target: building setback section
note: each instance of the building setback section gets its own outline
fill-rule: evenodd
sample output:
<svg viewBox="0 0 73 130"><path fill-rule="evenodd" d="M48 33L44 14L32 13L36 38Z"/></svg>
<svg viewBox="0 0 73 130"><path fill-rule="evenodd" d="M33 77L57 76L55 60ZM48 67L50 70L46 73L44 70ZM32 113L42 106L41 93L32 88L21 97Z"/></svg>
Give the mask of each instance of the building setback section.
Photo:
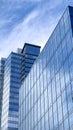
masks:
<svg viewBox="0 0 73 130"><path fill-rule="evenodd" d="M4 77L3 95L2 108L1 126L1 130L18 130L18 126L19 112L19 89L21 85L22 81L22 68L25 67L25 71L27 67L27 65L25 61L28 58L26 58L28 55L28 54L30 55L29 56L31 59L31 61L34 56L36 57L34 59L35 61L40 51L40 49L37 45L34 49L33 46L35 45L30 45L29 43L27 47L27 44L23 45L25 46L24 49L22 49L23 50L24 50L26 46L25 54L24 51L23 52L19 52L21 51L21 49L20 49L18 49L18 53L16 53L12 52L8 57L6 60L5 66ZM23 71L23 77L26 74L24 70ZM25 65L26 66L22 66L22 65L23 61ZM31 47L31 52L29 53L29 51L30 49ZM27 52L28 52L27 54L26 52L26 50L28 50ZM33 54L35 54L36 51L36 56ZM34 52L32 55L31 53L33 52ZM25 57L25 58L24 60L23 57ZM29 66L29 61L28 64ZM35 48L35 51L34 50ZM29 74L29 71L28 72Z"/></svg>
<svg viewBox="0 0 73 130"><path fill-rule="evenodd" d="M34 64L28 75L24 81L20 89L19 96L19 130L66 130L73 130L73 25L72 27L73 19L73 7L68 6L58 24L53 32L51 36L47 42L44 48L40 54L38 58Z"/></svg>
<svg viewBox="0 0 73 130"><path fill-rule="evenodd" d="M26 43L25 44L23 48L21 53L23 54L22 61L22 65L21 78L22 81L25 79L29 72L34 62L38 56L40 52L40 46L30 44Z"/></svg>

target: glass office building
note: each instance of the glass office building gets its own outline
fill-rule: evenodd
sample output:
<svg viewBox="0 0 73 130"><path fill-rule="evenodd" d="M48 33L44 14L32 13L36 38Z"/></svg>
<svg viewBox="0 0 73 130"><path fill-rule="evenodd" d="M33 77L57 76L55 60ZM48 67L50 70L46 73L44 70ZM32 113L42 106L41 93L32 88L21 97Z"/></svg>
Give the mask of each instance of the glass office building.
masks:
<svg viewBox="0 0 73 130"><path fill-rule="evenodd" d="M24 49L18 49L18 52L16 53L12 52L8 57L6 60L5 64L4 79L3 94L2 109L1 126L1 130L18 130L19 109L19 89L21 85L23 76L25 75L27 74L25 72L26 70L27 72L27 66L28 68L31 63L32 66L31 61L30 64L29 65L29 60L32 61L36 60L36 56L37 57L40 51L40 47L34 45L26 44L25 44L23 48ZM33 50L31 51L30 52L29 56L28 58L28 53L26 53L30 50ZM23 75L22 74L22 69L23 71ZM23 69L23 66L25 70L25 71ZM26 47L26 51L25 49ZM35 52L34 50L35 48ZM35 58L33 58L34 56ZM26 61L27 59L27 63ZM24 62L24 66L23 65ZM29 74L29 71L28 72Z"/></svg>
<svg viewBox="0 0 73 130"><path fill-rule="evenodd" d="M20 54L17 54L12 52L7 59L5 65L4 80L3 95L2 107L2 111L1 126L1 130L18 130L18 117L19 101L19 88L21 84L21 60L22 58Z"/></svg>
<svg viewBox="0 0 73 130"><path fill-rule="evenodd" d="M34 62L38 56L40 52L40 46L35 45L26 43L25 44L21 52L23 55L22 60L22 64L21 77L22 82L26 77L30 71L31 68L34 63Z"/></svg>
<svg viewBox="0 0 73 130"><path fill-rule="evenodd" d="M2 108L2 101L3 91L3 87L4 75L5 62L6 59L5 58L1 58L0 63L0 130L1 128L1 120Z"/></svg>
<svg viewBox="0 0 73 130"><path fill-rule="evenodd" d="M20 89L19 98L19 130L73 130L73 7L68 6L66 10L58 23L56 27L38 58L35 62L31 69L29 74L28 75L25 79Z"/></svg>

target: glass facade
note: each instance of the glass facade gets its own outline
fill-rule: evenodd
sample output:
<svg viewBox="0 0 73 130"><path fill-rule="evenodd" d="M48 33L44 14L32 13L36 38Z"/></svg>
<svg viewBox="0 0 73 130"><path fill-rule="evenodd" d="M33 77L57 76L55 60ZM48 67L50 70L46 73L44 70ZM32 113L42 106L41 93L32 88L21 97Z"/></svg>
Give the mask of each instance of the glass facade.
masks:
<svg viewBox="0 0 73 130"><path fill-rule="evenodd" d="M73 11L73 7L68 7L64 13L58 24L52 34L38 58L31 69L30 72L26 78L21 86L19 94L19 130L66 130L73 130L73 36L72 21Z"/></svg>
<svg viewBox="0 0 73 130"><path fill-rule="evenodd" d="M4 74L4 80L3 93L2 110L1 124L1 128L0 130L18 130L18 124L19 120L18 122L19 116L19 89L21 85L23 76L26 76L26 73L24 72L26 71L28 67L30 71L30 67L31 68L30 64L33 65L33 62L29 62L29 60L33 61L36 60L37 57L40 51L40 47L34 45L26 44L25 44L23 48L24 49L18 49L18 52L16 53L12 52L8 57L6 60ZM23 68L24 68L26 70L24 71ZM27 71L28 74L30 72L28 71ZM35 48L35 52L34 50ZM27 59L27 63L26 61ZM23 69L23 73L22 72ZM36 58L33 58L34 57ZM23 65L24 63L24 66Z"/></svg>
<svg viewBox="0 0 73 130"><path fill-rule="evenodd" d="M19 102L19 88L21 84L21 64L22 56L20 54L12 53L11 53L7 59L5 64L5 68L4 81L3 97L2 108L2 113L1 126L1 130L18 130L18 118Z"/></svg>
<svg viewBox="0 0 73 130"><path fill-rule="evenodd" d="M22 64L21 77L22 82L26 77L30 71L31 68L34 62L38 56L40 52L40 46L30 44L26 43L25 44L23 48L21 53L23 54L22 60Z"/></svg>
<svg viewBox="0 0 73 130"><path fill-rule="evenodd" d="M4 75L5 62L6 59L4 58L2 58L0 62L0 130L1 128L1 121L2 109L2 101L3 91L3 87Z"/></svg>

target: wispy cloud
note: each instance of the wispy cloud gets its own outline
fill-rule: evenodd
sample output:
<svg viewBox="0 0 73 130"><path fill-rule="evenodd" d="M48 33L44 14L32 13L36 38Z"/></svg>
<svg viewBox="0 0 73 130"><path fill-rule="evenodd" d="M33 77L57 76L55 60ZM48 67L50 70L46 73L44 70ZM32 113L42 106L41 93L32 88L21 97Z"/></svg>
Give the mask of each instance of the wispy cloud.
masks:
<svg viewBox="0 0 73 130"><path fill-rule="evenodd" d="M17 47L22 47L24 43L25 42L29 42L33 44L37 44L42 46L43 47L46 42L51 34L61 16L65 9L68 4L72 4L73 3L72 0L69 1L65 0L66 1L61 0L57 1L59 0L54 1L54 0L19 0L0 0L0 49L0 57L3 56L7 57L6 56L10 53L10 51L16 50Z"/></svg>
<svg viewBox="0 0 73 130"><path fill-rule="evenodd" d="M5 1L6 0L2 0L2 2L0 2L0 8L1 6L0 10L1 14L0 12L0 20L1 18L0 23L0 29L1 31L0 32L2 33L2 29L4 34L4 28L6 31L9 30L11 32L13 28L17 26L17 24L21 23L22 21L23 23L23 19L27 17L29 14L30 13L36 8L37 4L37 2L28 2L21 0L21 3L19 0L17 1L18 0L13 1L9 0Z"/></svg>

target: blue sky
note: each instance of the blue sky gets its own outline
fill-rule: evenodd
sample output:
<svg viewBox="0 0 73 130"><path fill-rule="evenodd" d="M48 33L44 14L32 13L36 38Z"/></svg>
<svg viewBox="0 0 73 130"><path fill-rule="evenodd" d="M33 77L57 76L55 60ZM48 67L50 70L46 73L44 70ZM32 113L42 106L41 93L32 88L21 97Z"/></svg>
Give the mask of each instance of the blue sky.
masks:
<svg viewBox="0 0 73 130"><path fill-rule="evenodd" d="M21 47L22 48L25 42L32 43L30 44L35 44L39 45L43 47L54 29L63 13L67 6L68 5L73 5L73 0L0 0L0 58L3 57L7 57L8 55L11 51L16 51L16 49Z"/></svg>

